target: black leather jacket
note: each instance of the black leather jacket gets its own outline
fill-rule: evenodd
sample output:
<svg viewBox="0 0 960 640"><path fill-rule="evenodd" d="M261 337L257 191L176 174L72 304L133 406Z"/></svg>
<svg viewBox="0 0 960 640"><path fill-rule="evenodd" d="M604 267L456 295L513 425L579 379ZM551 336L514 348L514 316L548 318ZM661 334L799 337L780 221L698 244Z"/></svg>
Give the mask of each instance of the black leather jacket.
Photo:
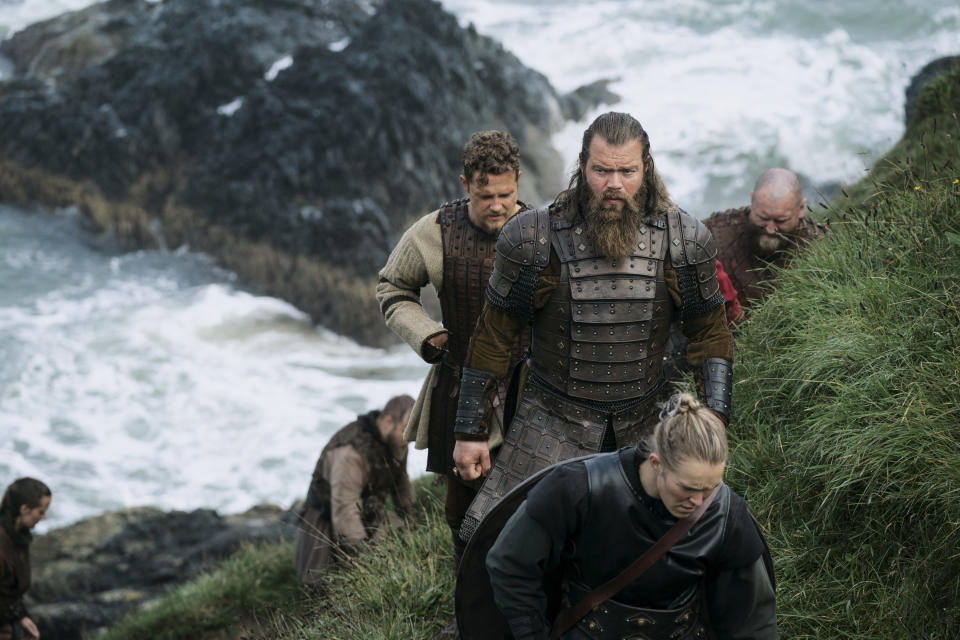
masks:
<svg viewBox="0 0 960 640"><path fill-rule="evenodd" d="M676 523L661 501L646 494L639 480L639 468L649 456L644 447L632 447L560 467L530 492L527 500L508 522L486 559L496 602L508 620L516 638L548 638L549 622L546 618L547 601L542 586L544 576L560 570L563 583L595 588L617 575ZM645 574L614 597L618 603L652 609L672 609L683 605L702 586L712 634L721 640L750 638L768 640L777 638L774 589L764 561L764 543L742 499L725 485L711 506L692 530Z"/></svg>

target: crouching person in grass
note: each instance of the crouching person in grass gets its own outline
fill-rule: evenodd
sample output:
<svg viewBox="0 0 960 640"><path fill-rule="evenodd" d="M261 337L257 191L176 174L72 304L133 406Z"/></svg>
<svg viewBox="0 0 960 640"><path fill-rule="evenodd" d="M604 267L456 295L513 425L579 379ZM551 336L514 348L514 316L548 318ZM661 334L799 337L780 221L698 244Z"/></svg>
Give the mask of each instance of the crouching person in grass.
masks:
<svg viewBox="0 0 960 640"><path fill-rule="evenodd" d="M506 524L486 558L493 597L517 640L556 638L575 640L638 637L653 640L706 638L771 640L777 638L773 570L765 543L743 500L722 482L728 452L724 425L711 410L686 393L671 397L652 436L640 445L560 464L534 487ZM551 606L551 584L561 586Z"/></svg>
<svg viewBox="0 0 960 640"><path fill-rule="evenodd" d="M370 411L338 431L324 448L314 470L304 507L301 513L295 548L294 565L305 585L317 585L338 551L347 554L355 552L363 543L374 540L385 530L384 524L401 524L401 518L414 515L414 494L406 469L407 443L402 436L415 400L409 395L393 397L381 411ZM387 508L387 498L392 499L398 515L391 514Z"/></svg>

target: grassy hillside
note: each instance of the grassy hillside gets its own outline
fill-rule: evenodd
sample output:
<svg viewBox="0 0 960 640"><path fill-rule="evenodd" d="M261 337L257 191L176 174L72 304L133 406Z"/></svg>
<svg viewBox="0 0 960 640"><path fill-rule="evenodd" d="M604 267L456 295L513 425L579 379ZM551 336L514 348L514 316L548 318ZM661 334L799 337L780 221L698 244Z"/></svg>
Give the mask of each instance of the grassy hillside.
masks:
<svg viewBox="0 0 960 640"><path fill-rule="evenodd" d="M742 492L766 529L776 559L781 630L785 638L917 638L945 640L960 637L960 179L960 68L925 89L918 113L901 141L844 200L825 213L832 234L779 276L779 289L755 312L738 337L730 482Z"/></svg>
<svg viewBox="0 0 960 640"><path fill-rule="evenodd" d="M246 546L212 572L178 588L147 610L126 617L97 640L263 640L279 638L306 640L429 640L453 618L453 564L449 530L443 518L442 487L428 475L415 481L420 519L414 530L394 530L386 538L357 557L342 560L338 568L329 572L321 590L303 587L293 568L293 544Z"/></svg>
<svg viewBox="0 0 960 640"><path fill-rule="evenodd" d="M960 634L960 254L960 68L926 87L916 114L902 139L845 198L821 214L831 233L779 277L779 287L739 331L728 480L746 499L767 533L777 567L780 634L794 639L952 640ZM324 596L303 592L292 572L290 547L248 549L210 576L184 587L152 610L119 625L106 638L191 638L208 628L207 638L287 638L291 639L429 638L451 618L453 607L449 538L433 486L420 482L425 518L416 532L399 532L328 579Z"/></svg>

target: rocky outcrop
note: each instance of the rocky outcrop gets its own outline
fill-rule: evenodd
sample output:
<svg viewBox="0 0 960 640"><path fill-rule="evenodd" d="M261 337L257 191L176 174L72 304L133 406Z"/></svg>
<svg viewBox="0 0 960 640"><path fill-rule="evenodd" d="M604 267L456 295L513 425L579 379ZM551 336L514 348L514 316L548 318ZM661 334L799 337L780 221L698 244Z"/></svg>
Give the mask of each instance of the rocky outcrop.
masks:
<svg viewBox="0 0 960 640"><path fill-rule="evenodd" d="M131 248L186 245L209 253L249 282L296 305L333 330L376 345L389 340L372 295L373 277L409 220L457 194L461 146L474 130L504 128L517 137L522 153L521 197L534 204L550 199L564 184L564 163L549 142L566 117L579 118L598 103L617 99L603 80L561 97L542 75L527 68L498 43L462 26L433 0L284 0L279 2L196 0L114 0L28 28L0 45L0 54L10 59L17 75L0 86L0 200L56 206L80 204L94 223Z"/></svg>
<svg viewBox="0 0 960 640"><path fill-rule="evenodd" d="M295 513L264 505L252 509L243 514L223 517L208 509L185 512L164 512L151 508L130 508L97 516L36 537L31 547L33 583L28 595L28 606L44 637L65 640L79 639L109 625L129 611L146 605L173 587L211 568L245 542L276 542L295 537Z"/></svg>
<svg viewBox="0 0 960 640"><path fill-rule="evenodd" d="M960 55L941 57L930 62L914 75L905 91L905 112L904 123L909 124L916 110L917 102L921 92L928 82L945 73L954 67L960 64Z"/></svg>

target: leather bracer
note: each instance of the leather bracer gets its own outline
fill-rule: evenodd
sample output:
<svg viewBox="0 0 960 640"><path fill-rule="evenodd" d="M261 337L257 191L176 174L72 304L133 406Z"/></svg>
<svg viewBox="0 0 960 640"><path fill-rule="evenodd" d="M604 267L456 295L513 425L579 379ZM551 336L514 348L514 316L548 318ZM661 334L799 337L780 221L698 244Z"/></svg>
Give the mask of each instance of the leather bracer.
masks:
<svg viewBox="0 0 960 640"><path fill-rule="evenodd" d="M458 404L454 428L454 433L458 436L463 436L467 439L487 439L488 431L484 418L490 405L490 394L496 390L496 380L494 376L487 372L463 366L461 376L461 384L458 399Z"/></svg>
<svg viewBox="0 0 960 640"><path fill-rule="evenodd" d="M731 403L732 383L732 363L724 358L706 358L701 365L701 379L703 384L705 404L714 411L722 415L725 421L729 423Z"/></svg>

